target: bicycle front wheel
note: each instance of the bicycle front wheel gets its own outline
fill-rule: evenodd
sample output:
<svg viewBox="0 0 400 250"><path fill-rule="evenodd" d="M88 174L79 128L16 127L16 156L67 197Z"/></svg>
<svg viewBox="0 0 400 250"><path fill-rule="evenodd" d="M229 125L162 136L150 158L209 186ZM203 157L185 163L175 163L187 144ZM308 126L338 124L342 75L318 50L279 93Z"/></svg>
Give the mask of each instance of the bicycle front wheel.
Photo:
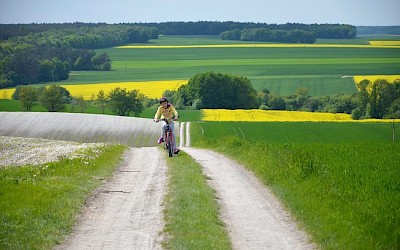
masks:
<svg viewBox="0 0 400 250"><path fill-rule="evenodd" d="M173 157L174 150L172 145L169 145L168 150L169 157Z"/></svg>

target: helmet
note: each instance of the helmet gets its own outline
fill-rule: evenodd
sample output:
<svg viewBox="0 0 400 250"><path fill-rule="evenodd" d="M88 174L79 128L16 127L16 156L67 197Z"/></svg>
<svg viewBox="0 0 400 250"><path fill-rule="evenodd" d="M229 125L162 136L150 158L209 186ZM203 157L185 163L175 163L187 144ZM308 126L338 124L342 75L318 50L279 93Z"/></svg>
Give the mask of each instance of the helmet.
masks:
<svg viewBox="0 0 400 250"><path fill-rule="evenodd" d="M168 99L165 97L163 97L159 99L159 103L161 104L163 102L168 102Z"/></svg>

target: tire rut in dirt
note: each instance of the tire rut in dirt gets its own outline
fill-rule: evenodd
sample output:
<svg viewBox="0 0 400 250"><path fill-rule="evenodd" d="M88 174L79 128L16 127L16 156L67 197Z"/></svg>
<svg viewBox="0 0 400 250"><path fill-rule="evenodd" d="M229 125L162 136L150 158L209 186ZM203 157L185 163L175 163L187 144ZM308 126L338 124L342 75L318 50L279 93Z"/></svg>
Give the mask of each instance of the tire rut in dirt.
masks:
<svg viewBox="0 0 400 250"><path fill-rule="evenodd" d="M298 229L297 226L290 217L284 210L278 201L267 188L260 183L251 173L235 162L221 155L209 150L189 148L183 149L203 167L204 174L208 176L210 185L214 188L217 194L221 210L221 218L227 226L228 230L234 249L312 249L316 247L309 243L307 235Z"/></svg>

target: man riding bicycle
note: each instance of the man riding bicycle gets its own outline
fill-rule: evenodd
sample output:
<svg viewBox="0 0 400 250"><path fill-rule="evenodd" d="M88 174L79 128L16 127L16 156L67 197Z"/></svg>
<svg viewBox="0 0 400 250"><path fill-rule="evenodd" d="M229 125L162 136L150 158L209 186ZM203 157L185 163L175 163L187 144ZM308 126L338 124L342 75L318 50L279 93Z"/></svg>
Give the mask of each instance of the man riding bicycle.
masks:
<svg viewBox="0 0 400 250"><path fill-rule="evenodd" d="M161 105L157 110L156 115L155 113L154 120L155 122L159 122L160 117L161 115L161 119L164 119L168 121L163 121L162 122L161 136L158 140L158 144L161 144L165 140L164 138L165 130L167 126L167 122L170 126L173 137L174 143L174 154L178 154L180 150L176 148L176 142L174 130L174 120L177 120L178 116L178 112L175 109L173 105L169 103L167 98L165 96L158 100Z"/></svg>

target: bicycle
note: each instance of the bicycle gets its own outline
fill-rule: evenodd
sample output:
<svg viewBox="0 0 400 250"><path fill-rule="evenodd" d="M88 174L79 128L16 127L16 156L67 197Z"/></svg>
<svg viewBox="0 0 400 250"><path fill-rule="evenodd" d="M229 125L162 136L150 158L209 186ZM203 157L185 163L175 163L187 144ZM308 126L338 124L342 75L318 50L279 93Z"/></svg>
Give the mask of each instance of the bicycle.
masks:
<svg viewBox="0 0 400 250"><path fill-rule="evenodd" d="M166 122L166 126L164 134L164 149L166 149L169 157L173 157L174 153L174 140L172 130L170 126L170 122L167 119L163 118L165 119L161 119L161 121L165 121Z"/></svg>

